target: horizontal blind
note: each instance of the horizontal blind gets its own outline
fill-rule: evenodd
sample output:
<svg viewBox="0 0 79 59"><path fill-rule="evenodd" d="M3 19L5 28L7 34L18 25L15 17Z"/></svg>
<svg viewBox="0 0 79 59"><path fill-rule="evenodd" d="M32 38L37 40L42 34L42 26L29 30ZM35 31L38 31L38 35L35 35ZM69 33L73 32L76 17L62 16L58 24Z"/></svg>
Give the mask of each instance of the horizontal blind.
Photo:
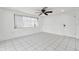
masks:
<svg viewBox="0 0 79 59"><path fill-rule="evenodd" d="M37 18L30 17L18 15L14 15L15 17L15 26L16 28L23 27L37 27L38 25L38 23Z"/></svg>

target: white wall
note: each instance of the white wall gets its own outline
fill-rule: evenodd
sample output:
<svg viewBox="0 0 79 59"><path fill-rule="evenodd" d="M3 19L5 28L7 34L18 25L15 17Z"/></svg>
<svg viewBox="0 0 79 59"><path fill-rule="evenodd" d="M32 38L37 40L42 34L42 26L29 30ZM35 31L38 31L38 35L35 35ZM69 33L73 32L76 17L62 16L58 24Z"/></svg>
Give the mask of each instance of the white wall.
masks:
<svg viewBox="0 0 79 59"><path fill-rule="evenodd" d="M3 40L5 40L13 38L22 36L27 35L28 35L42 31L45 32L57 34L62 35L70 36L79 38L79 13L77 12L76 14L70 13L69 15L69 13L54 15L46 16L40 17L40 18L39 22L40 26L36 28L26 28L14 29L14 13L26 15L27 15L29 14L22 13L24 12L16 11L9 10L2 8L0 8L0 41ZM66 24L66 27L63 27L63 24ZM29 16L33 16L31 15L29 15ZM73 17L76 16L76 18Z"/></svg>
<svg viewBox="0 0 79 59"><path fill-rule="evenodd" d="M9 10L2 8L0 8L0 41L3 40L5 40L13 38L22 36L31 34L35 33L40 32L40 26L36 28L26 28L14 29L14 13L26 15L27 15L29 14L21 13L23 12ZM40 23L40 22L39 21L39 23Z"/></svg>
<svg viewBox="0 0 79 59"><path fill-rule="evenodd" d="M42 29L45 33L46 32L56 34L70 36L75 37L75 29L76 31L75 26L75 20L73 16L74 15L68 14L60 14L56 15L46 16L47 17L43 18L44 21ZM65 28L63 25L64 23L66 26Z"/></svg>

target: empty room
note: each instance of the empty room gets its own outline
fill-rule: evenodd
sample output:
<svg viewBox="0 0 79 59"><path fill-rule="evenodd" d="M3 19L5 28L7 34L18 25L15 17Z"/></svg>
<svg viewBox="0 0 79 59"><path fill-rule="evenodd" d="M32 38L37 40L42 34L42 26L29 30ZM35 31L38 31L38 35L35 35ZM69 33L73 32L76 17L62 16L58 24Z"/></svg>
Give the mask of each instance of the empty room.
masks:
<svg viewBox="0 0 79 59"><path fill-rule="evenodd" d="M77 7L0 7L0 51L79 51L79 8Z"/></svg>

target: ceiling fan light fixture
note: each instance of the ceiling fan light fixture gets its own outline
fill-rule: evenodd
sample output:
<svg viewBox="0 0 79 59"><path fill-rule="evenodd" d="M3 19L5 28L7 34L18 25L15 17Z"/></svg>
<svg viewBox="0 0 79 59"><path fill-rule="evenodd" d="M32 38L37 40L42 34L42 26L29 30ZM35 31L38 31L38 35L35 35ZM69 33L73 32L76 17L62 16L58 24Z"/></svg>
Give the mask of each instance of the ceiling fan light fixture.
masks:
<svg viewBox="0 0 79 59"><path fill-rule="evenodd" d="M49 12L47 9L49 7L45 7L43 8L42 8L40 13L39 16L43 15L41 14L48 15L50 15L48 14L54 12L50 10Z"/></svg>

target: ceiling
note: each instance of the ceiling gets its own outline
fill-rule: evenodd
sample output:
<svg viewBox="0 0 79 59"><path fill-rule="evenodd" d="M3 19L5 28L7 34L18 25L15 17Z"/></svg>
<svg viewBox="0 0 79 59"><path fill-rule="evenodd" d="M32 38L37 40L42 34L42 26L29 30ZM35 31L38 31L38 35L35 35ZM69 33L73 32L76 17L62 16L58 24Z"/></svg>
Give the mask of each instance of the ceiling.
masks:
<svg viewBox="0 0 79 59"><path fill-rule="evenodd" d="M12 10L15 10L23 12L34 15L39 15L40 10L44 7L5 7ZM51 14L58 14L68 12L72 12L78 10L79 10L79 8L77 7L49 7L48 10L52 10L54 12Z"/></svg>

